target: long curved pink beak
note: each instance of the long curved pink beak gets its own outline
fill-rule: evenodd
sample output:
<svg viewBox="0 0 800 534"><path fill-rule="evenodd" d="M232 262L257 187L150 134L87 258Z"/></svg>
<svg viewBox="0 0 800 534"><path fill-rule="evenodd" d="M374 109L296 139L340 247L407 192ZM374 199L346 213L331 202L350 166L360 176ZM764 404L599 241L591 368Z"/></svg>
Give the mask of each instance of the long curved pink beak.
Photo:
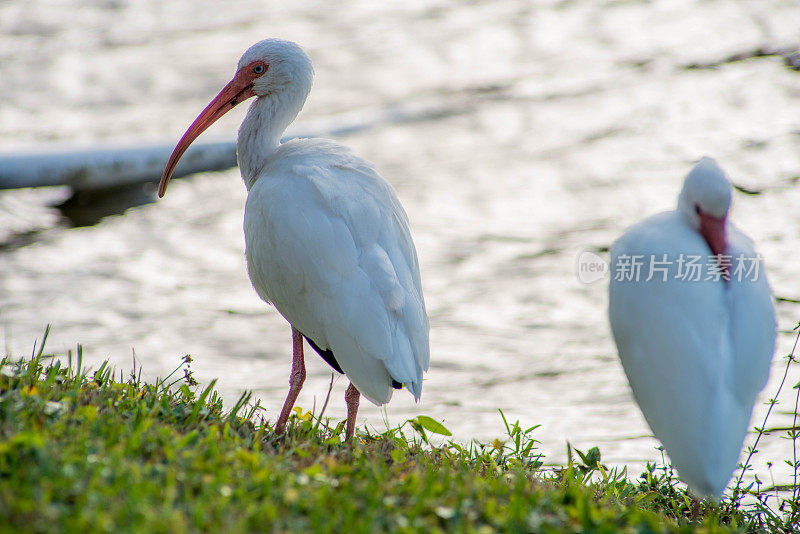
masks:
<svg viewBox="0 0 800 534"><path fill-rule="evenodd" d="M253 91L253 79L248 68L244 67L234 77L198 116L181 138L168 160L159 185L158 196L163 197L172 174L179 160L194 140L211 125L239 103L256 95Z"/></svg>
<svg viewBox="0 0 800 534"><path fill-rule="evenodd" d="M728 247L726 231L726 216L719 218L698 210L698 214L700 219L700 232L703 237L709 246L713 255L725 255Z"/></svg>

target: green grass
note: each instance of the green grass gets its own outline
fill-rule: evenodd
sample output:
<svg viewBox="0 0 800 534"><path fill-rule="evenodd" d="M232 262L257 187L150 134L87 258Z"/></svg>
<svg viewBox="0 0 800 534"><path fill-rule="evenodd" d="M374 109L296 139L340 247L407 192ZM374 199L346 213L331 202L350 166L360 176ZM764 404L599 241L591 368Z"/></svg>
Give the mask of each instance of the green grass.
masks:
<svg viewBox="0 0 800 534"><path fill-rule="evenodd" d="M569 464L558 469L544 468L533 437L536 427L524 428L506 421L507 435L491 444L458 444L430 434L448 432L429 418L420 417L378 435L359 428L356 441L343 444L343 426L297 409L284 436L276 436L246 394L227 412L212 385L199 388L190 374L188 357L171 376L152 384L143 383L134 371L126 379L104 364L94 372L81 368L80 349L65 365L40 353L28 360L14 361L7 357L0 362L0 531L5 532L248 532L252 531L419 532L789 532L793 523L790 512L773 511L761 498L745 505L740 496L717 505L703 502L701 516L691 521L692 502L668 468L651 465L632 481L625 471L603 467L599 450L571 451Z"/></svg>

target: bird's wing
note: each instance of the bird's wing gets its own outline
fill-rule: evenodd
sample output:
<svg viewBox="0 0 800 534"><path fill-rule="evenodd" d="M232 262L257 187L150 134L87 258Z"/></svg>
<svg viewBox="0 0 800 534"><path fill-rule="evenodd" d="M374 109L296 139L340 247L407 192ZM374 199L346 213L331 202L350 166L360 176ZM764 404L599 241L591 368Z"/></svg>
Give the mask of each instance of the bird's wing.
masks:
<svg viewBox="0 0 800 534"><path fill-rule="evenodd" d="M733 226L729 224L729 254L731 258L730 276L731 334L733 341L733 359L731 369L731 386L738 396L743 405L752 407L758 394L766 384L774 351L777 325L772 295L763 261L756 252L750 239Z"/></svg>
<svg viewBox="0 0 800 534"><path fill-rule="evenodd" d="M367 166L350 164L347 159L339 158L335 164L308 164L308 158L300 158L301 163L287 161L280 172L272 172L267 179L258 181L250 190L246 210L245 231L251 280L262 298L273 303L282 315L320 347L331 349L348 377L367 398L380 405L391 397L391 379L407 385L417 399L421 391L423 370L428 368L428 325L420 286L418 265L407 260L416 257L403 213L392 189Z"/></svg>
<svg viewBox="0 0 800 534"><path fill-rule="evenodd" d="M629 230L612 246L609 303L609 317L620 358L638 404L657 438L661 440L682 477L697 492L706 495L720 495L736 465L750 414L743 414L724 381L730 355L730 343L727 326L728 316L724 287L721 282L706 281L708 249L701 237L684 224L671 212L647 220ZM702 256L701 280L676 280L678 256ZM619 279L629 258L641 258L642 264L638 280ZM668 268L666 279L655 268L661 266ZM666 252L670 264L656 264ZM656 274L647 282L652 265Z"/></svg>

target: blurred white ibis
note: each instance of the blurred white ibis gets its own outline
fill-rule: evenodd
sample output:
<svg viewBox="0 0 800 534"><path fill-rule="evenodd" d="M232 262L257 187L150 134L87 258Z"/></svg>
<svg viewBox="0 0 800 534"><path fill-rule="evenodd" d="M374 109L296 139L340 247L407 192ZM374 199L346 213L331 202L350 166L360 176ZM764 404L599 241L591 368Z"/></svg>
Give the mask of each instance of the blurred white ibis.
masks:
<svg viewBox="0 0 800 534"><path fill-rule="evenodd" d="M429 326L423 298L417 256L408 225L408 218L392 187L377 173L372 164L332 141L317 139L296 139L280 144L281 135L302 108L312 86L313 70L309 57L297 44L272 38L255 44L241 56L235 76L201 113L180 140L166 166L159 187L159 196L163 196L175 165L194 139L229 110L250 97L256 96L239 130L237 147L239 168L248 191L244 220L247 265L250 279L260 298L273 305L293 327L293 357L289 393L275 427L282 433L305 378L303 338L338 372L346 374L350 381L345 396L348 412L346 438L353 436L360 394L379 406L391 400L392 389L404 386L419 400L423 373L429 368Z"/></svg>
<svg viewBox="0 0 800 534"><path fill-rule="evenodd" d="M619 355L637 401L655 436L662 442L678 473L696 495L719 498L736 467L757 394L767 381L775 341L776 321L770 288L761 262L750 239L726 221L731 201L731 185L723 172L711 158L703 158L686 177L675 211L655 215L630 228L611 248L611 276L609 300L609 317Z"/></svg>

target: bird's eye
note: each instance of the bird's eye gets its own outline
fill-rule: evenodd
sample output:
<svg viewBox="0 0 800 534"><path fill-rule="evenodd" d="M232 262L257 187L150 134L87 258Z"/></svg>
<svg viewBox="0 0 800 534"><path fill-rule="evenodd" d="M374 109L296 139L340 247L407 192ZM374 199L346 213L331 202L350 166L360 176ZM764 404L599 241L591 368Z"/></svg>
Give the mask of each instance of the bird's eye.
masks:
<svg viewBox="0 0 800 534"><path fill-rule="evenodd" d="M700 204L695 204L695 206L694 206L696 214L700 215L701 213L701 209L699 205Z"/></svg>
<svg viewBox="0 0 800 534"><path fill-rule="evenodd" d="M253 67L253 73L259 75L264 73L265 69L264 65L263 65L260 64Z"/></svg>

